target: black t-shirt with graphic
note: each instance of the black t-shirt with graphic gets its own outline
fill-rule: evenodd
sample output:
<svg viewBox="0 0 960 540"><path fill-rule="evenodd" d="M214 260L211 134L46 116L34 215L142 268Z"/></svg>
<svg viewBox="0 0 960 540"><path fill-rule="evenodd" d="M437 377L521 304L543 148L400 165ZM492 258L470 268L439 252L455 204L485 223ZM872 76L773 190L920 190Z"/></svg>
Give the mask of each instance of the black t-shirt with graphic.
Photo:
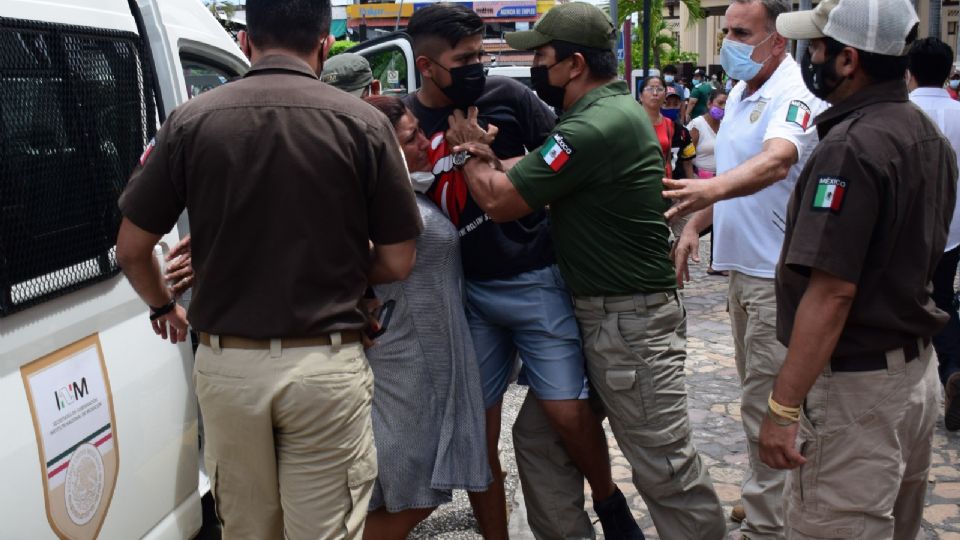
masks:
<svg viewBox="0 0 960 540"><path fill-rule="evenodd" d="M436 179L428 194L459 230L463 267L466 278L477 280L502 279L552 264L555 260L546 210L542 209L516 221L498 224L489 219L469 193L462 171L453 167L450 151L444 137L452 107L434 109L423 106L414 94L405 97L404 102L418 120L430 143L429 157ZM485 127L490 123L500 128L491 148L501 160L520 156L539 147L555 126L556 118L552 111L525 86L507 77L488 76L483 94L477 101L479 123Z"/></svg>

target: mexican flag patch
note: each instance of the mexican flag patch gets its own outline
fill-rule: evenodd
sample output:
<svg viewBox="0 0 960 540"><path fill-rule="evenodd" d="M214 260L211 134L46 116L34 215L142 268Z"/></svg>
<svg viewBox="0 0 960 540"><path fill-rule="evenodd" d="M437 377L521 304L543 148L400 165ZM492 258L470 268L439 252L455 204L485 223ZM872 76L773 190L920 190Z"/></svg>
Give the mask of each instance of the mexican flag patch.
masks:
<svg viewBox="0 0 960 540"><path fill-rule="evenodd" d="M813 199L812 208L815 210L828 210L834 212L839 212L842 206L847 185L846 181L838 177L832 176L820 176L818 179L817 188Z"/></svg>
<svg viewBox="0 0 960 540"><path fill-rule="evenodd" d="M574 151L567 143L561 134L557 133L548 139L544 144L540 151L541 156L545 162L554 172L558 172L567 162Z"/></svg>
<svg viewBox="0 0 960 540"><path fill-rule="evenodd" d="M152 138L147 145L139 159L140 166L144 165L148 157L155 147L155 138Z"/></svg>
<svg viewBox="0 0 960 540"><path fill-rule="evenodd" d="M802 128L801 129L806 130L811 120L811 110L805 103L799 100L792 100L787 113L786 121L794 123Z"/></svg>

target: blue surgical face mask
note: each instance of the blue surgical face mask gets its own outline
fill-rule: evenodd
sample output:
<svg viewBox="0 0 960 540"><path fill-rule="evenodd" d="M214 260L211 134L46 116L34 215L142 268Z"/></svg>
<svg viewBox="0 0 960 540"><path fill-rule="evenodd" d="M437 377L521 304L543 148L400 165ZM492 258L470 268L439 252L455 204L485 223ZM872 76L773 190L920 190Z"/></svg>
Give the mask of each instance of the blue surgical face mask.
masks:
<svg viewBox="0 0 960 540"><path fill-rule="evenodd" d="M664 81L668 84L672 84L673 83L675 79L673 75L665 75L664 77Z"/></svg>
<svg viewBox="0 0 960 540"><path fill-rule="evenodd" d="M766 38L755 46L730 40L725 38L723 41L720 53L720 61L724 71L730 75L733 79L748 81L752 80L762 68L764 63L771 57L769 56L762 62L757 62L752 59L752 55L755 48L768 40L774 34L770 33Z"/></svg>
<svg viewBox="0 0 960 540"><path fill-rule="evenodd" d="M665 117L675 121L679 118L679 109L671 109L661 108L661 114Z"/></svg>
<svg viewBox="0 0 960 540"><path fill-rule="evenodd" d="M949 85L951 89L957 89L960 85L960 80L952 79L949 81Z"/></svg>

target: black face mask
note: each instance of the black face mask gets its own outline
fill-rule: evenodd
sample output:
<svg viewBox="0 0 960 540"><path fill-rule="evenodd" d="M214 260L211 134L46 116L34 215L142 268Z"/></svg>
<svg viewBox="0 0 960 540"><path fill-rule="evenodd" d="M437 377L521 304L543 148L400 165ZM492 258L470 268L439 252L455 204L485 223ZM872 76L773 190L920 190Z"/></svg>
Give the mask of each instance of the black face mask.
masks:
<svg viewBox="0 0 960 540"><path fill-rule="evenodd" d="M555 86L549 83L549 70L559 64L559 61L550 66L536 66L531 68L531 84L540 99L548 105L558 109L562 109L565 95L566 84L563 86Z"/></svg>
<svg viewBox="0 0 960 540"><path fill-rule="evenodd" d="M810 50L808 48L803 57L801 64L801 71L804 82L807 87L816 97L826 100L826 97L835 91L842 81L840 76L836 72L835 65L836 53L827 57L824 63L818 64L812 63Z"/></svg>
<svg viewBox="0 0 960 540"><path fill-rule="evenodd" d="M485 87L486 74L483 64L476 63L449 69L434 61L435 64L450 73L452 81L450 85L439 89L453 102L455 107L464 108L472 106L482 94Z"/></svg>

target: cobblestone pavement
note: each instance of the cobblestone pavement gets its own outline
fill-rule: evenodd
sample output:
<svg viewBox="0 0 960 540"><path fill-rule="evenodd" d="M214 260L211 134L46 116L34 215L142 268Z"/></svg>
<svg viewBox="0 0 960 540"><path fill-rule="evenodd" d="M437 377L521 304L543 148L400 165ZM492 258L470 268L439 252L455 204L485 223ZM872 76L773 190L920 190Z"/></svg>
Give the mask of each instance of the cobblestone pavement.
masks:
<svg viewBox="0 0 960 540"><path fill-rule="evenodd" d="M739 386L733 355L733 345L726 308L727 278L705 275L705 264L691 268L693 280L684 290L684 301L688 311L688 356L686 372L689 395L689 409L696 444L710 473L726 514L739 499L740 486L748 460L739 414ZM925 540L960 540L960 433L949 433L944 428L941 414L936 428L933 459L921 538ZM526 528L509 431L525 393L525 388L513 386L504 400L502 455L507 473L507 497L514 504L511 519L511 536L516 539L533 538ZM416 530L411 537L453 539L480 538L465 495L457 492L454 503L442 507ZM632 483L629 464L619 450L607 424L614 479L627 498L648 539L659 539L646 510L645 506ZM728 522L731 540L739 540L736 523ZM598 538L602 538L602 531L596 523Z"/></svg>

